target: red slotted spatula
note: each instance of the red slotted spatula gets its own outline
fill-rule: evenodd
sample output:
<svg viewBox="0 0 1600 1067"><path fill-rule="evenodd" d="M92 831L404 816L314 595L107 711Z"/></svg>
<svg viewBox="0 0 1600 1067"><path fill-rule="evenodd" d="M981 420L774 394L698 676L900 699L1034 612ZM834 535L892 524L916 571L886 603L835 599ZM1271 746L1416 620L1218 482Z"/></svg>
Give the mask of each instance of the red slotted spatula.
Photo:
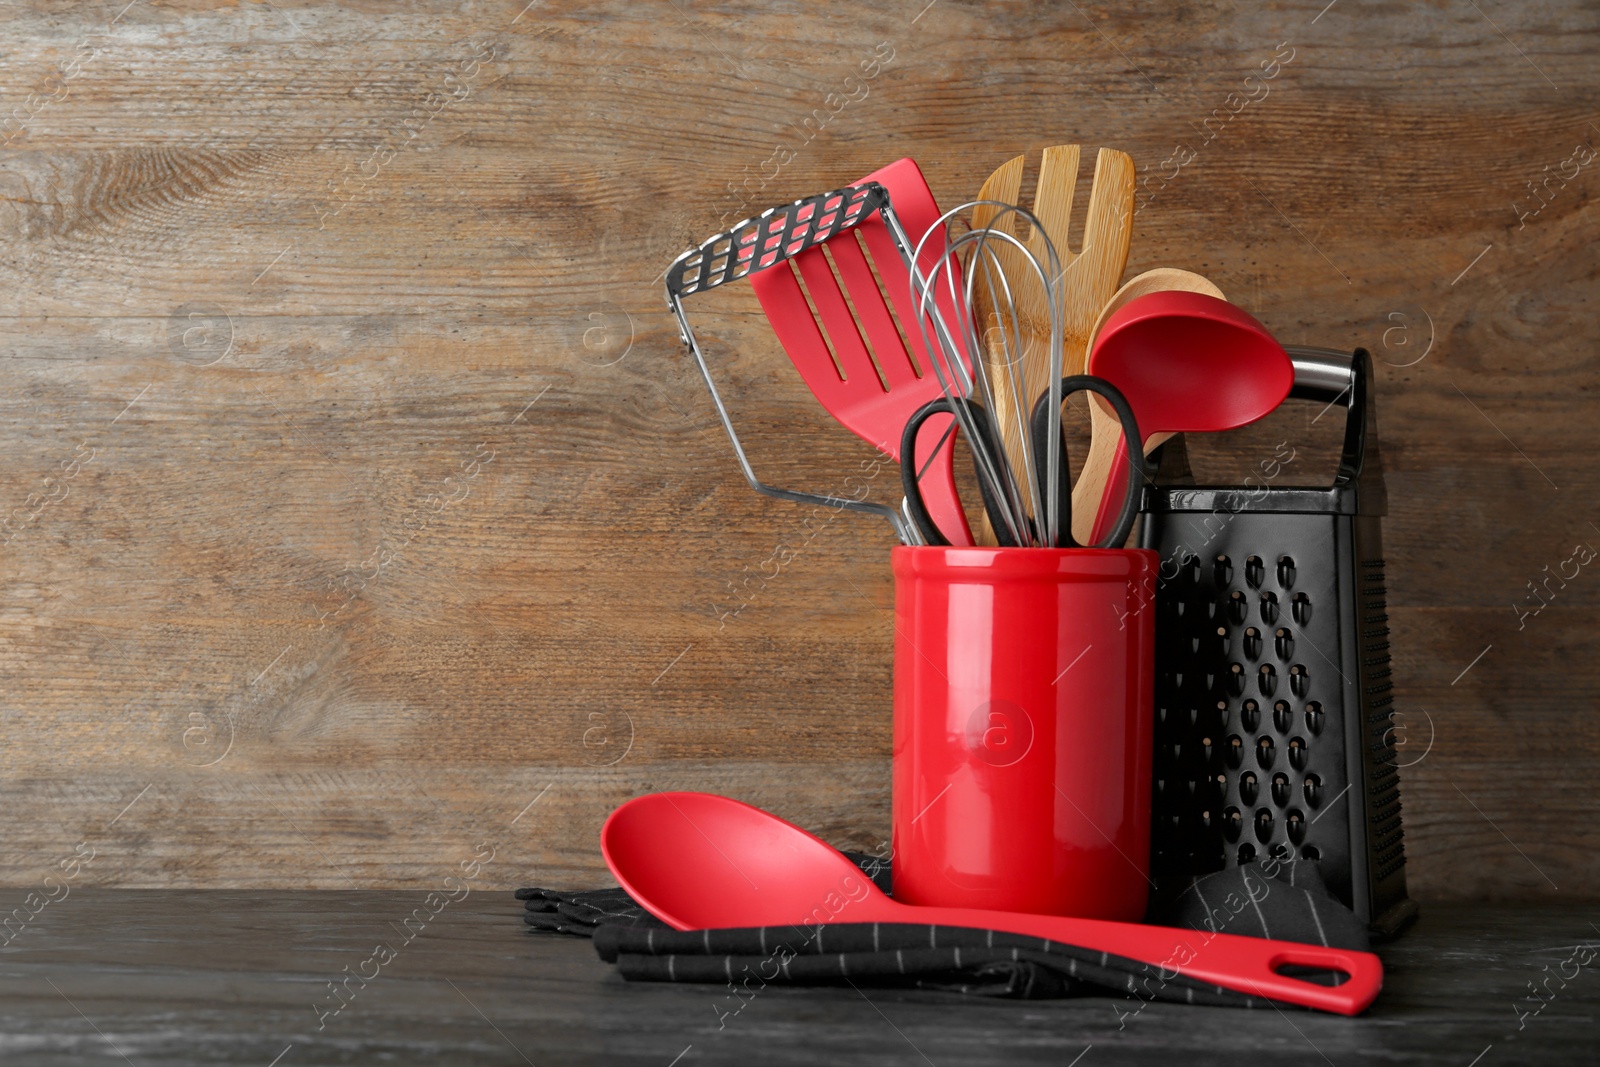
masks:
<svg viewBox="0 0 1600 1067"><path fill-rule="evenodd" d="M880 214L874 214L855 229L794 255L789 264L749 274L750 281L781 344L821 404L846 428L900 463L916 463L928 512L953 545L972 545L973 538L957 494L953 470L954 440L948 415L927 420L917 438L917 456L900 456L901 433L910 417L923 405L943 395L922 343L909 269L897 249ZM883 186L913 248L939 221L940 211L916 163L907 157L863 177L856 186L875 181ZM923 271L932 277L943 235L924 242ZM956 321L953 309L942 306L947 321ZM942 291L937 299L947 305L951 295Z"/></svg>

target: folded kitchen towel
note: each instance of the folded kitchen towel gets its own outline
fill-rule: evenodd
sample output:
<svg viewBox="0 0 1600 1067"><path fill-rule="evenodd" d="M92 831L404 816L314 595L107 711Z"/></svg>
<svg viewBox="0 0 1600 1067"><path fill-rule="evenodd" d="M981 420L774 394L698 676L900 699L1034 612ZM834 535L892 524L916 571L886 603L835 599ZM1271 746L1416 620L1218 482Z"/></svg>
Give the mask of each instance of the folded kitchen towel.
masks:
<svg viewBox="0 0 1600 1067"><path fill-rule="evenodd" d="M915 924L848 923L720 930L676 931L648 914L621 889L570 892L522 888L526 924L539 930L593 937L598 954L628 980L726 983L739 996L769 984L871 983L947 990L975 995L1036 999L1115 992L1138 998L1248 1007L1270 1003L1184 977L1158 966L1058 942L988 930ZM1161 922L1198 931L1197 949L1209 933L1227 933L1367 950L1366 927L1327 891L1311 862L1283 863L1265 868L1254 863L1204 876L1174 901ZM880 887L889 890L887 861L848 853Z"/></svg>

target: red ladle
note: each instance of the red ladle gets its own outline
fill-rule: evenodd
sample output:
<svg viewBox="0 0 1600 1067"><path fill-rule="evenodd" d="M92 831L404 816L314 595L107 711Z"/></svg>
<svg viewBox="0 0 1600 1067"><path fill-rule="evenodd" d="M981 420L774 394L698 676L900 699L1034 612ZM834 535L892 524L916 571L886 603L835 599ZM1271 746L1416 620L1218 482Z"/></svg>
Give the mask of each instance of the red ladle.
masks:
<svg viewBox="0 0 1600 1067"><path fill-rule="evenodd" d="M1358 1014L1374 1000L1382 986L1382 961L1371 953L1201 931L1098 920L971 909L916 906L895 902L876 888L849 859L813 835L766 812L730 798L701 793L677 792L646 795L626 802L611 814L600 833L605 862L624 889L651 913L678 930L869 922L969 927L1037 937L1133 959L1244 994L1346 1015ZM1325 986L1277 973L1284 965L1338 971L1350 976L1339 986Z"/></svg>
<svg viewBox="0 0 1600 1067"><path fill-rule="evenodd" d="M1272 412L1287 396L1294 380L1293 364L1284 349L1256 319L1229 302L1198 292L1159 291L1135 298L1116 310L1099 326L1091 342L1089 373L1107 379L1127 397L1146 441L1140 443L1147 453L1175 433L1227 431L1255 421ZM1074 537L1082 544L1096 543L1112 524L1123 501L1107 499L1104 487L1125 482L1127 457L1115 416L1091 399L1091 445L1073 495Z"/></svg>

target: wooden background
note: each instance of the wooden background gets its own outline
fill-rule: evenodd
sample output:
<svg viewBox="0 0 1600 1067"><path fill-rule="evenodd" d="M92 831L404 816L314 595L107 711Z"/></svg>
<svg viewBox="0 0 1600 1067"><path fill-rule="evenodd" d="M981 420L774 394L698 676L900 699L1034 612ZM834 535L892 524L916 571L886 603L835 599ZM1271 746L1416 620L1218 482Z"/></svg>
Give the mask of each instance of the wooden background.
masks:
<svg viewBox="0 0 1600 1067"><path fill-rule="evenodd" d="M1595 204L1597 8L1577 3L932 3L372 3L73 1L0 6L0 315L4 315L0 499L0 882L30 887L79 845L95 850L82 880L126 886L431 887L489 841L493 884L586 885L605 879L595 835L607 811L631 794L667 788L721 790L850 844L872 848L888 835L891 632L888 526L847 516L828 523L748 491L665 310L659 276L678 251L743 215L914 155L948 207L1012 154L1067 141L1129 150L1156 193L1138 215L1129 272L1165 264L1203 271L1287 341L1373 348L1391 503L1386 525L1412 886L1423 897L1592 895L1600 872L1595 565L1532 601L1528 586L1599 540ZM833 490L869 453L821 417L748 300L733 292L697 320L769 479ZM1268 87L1208 140L1204 124L1263 62L1292 53ZM1329 425L1285 412L1230 454ZM870 81L846 82L875 51L890 55Z"/></svg>

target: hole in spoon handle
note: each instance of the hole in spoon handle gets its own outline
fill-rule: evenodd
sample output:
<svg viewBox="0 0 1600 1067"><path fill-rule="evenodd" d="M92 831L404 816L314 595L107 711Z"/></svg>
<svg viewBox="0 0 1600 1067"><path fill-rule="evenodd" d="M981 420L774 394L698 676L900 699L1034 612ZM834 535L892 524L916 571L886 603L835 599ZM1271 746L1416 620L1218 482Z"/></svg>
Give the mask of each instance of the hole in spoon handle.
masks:
<svg viewBox="0 0 1600 1067"><path fill-rule="evenodd" d="M1180 968L1185 975L1266 998L1346 1015L1358 1014L1373 1002L1382 986L1382 962L1373 953L1278 942L1261 942L1258 948L1233 943L1213 947L1226 949L1217 958L1203 951L1192 964ZM1335 972L1345 976L1338 985L1328 985L1280 972L1288 966Z"/></svg>

